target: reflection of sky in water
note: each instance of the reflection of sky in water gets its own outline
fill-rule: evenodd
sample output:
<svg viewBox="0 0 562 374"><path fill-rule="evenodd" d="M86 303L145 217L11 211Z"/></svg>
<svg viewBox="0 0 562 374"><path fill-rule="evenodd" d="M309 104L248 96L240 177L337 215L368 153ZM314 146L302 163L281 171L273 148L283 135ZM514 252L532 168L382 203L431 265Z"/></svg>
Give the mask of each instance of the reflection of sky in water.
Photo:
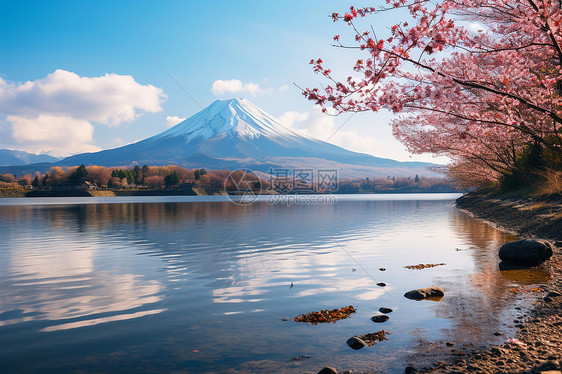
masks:
<svg viewBox="0 0 562 374"><path fill-rule="evenodd" d="M343 369L384 369L388 372L402 372L405 363L436 349L440 341L453 341L470 349L485 340L498 339L491 334L496 331L511 331L502 321L513 313L514 295L507 290L515 285L547 281L549 276L539 271L501 272L497 269L497 248L510 237L454 209L452 200L439 200L440 195L424 195L432 201L380 195L341 197L337 205L315 206L272 206L260 202L245 207L219 201L225 197L210 197L206 203L175 203L163 198L110 200L129 203L73 205L0 206L0 225L3 239L0 245L0 342L11 341L11 348L0 354L0 365L18 370L52 372L83 369L86 358L89 370L109 372L130 371L144 372L181 370L230 372L235 369L247 372L315 372L327 364ZM310 311L351 305L357 308L355 316L335 324L312 326L282 321ZM351 351L344 343L351 336L382 330L392 331L391 339L366 350ZM440 303L408 301L401 295L412 288L441 285L447 293ZM395 309L387 323L374 325L369 319L382 305ZM448 265L424 270L407 270L404 265L444 262ZM40 353L52 359L36 359L31 367L18 361ZM289 359L308 354L312 358L296 362ZM385 282L387 287L377 287L376 282Z"/></svg>
<svg viewBox="0 0 562 374"><path fill-rule="evenodd" d="M74 232L65 227L64 218L59 216L48 225L46 221L34 221L34 216L23 216L23 220L29 220L26 235L22 236L19 232L23 227L10 228L4 237L4 242L0 247L0 255L3 286L0 291L0 326L12 325L30 321L44 321L50 325L40 331L51 331L95 325L107 321L123 320L156 313L156 310L139 311L143 306L161 301L163 288L160 282L150 278L148 274L135 274L134 250L124 248L120 242L99 243L103 239L85 232ZM153 266L158 267L159 261L152 258ZM143 259L142 264L146 263L147 259Z"/></svg>

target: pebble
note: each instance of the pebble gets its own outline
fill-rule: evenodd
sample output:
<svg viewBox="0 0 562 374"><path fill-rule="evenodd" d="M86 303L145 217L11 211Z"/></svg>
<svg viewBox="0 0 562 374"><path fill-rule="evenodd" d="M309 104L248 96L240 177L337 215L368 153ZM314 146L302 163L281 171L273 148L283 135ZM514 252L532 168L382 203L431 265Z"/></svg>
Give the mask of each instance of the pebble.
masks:
<svg viewBox="0 0 562 374"><path fill-rule="evenodd" d="M371 317L371 321L377 323L381 323L386 322L389 318L390 317L384 314L379 314L381 315L376 315Z"/></svg>
<svg viewBox="0 0 562 374"><path fill-rule="evenodd" d="M379 312L386 314L393 312L393 309L384 307L380 307L382 308L379 308Z"/></svg>
<svg viewBox="0 0 562 374"><path fill-rule="evenodd" d="M324 367L324 368L320 370L317 374L337 374L337 370L335 368L329 367Z"/></svg>
<svg viewBox="0 0 562 374"><path fill-rule="evenodd" d="M358 350L366 346L366 344L363 340L359 338L354 336L354 337L349 338L346 343L348 344L348 346L355 350Z"/></svg>

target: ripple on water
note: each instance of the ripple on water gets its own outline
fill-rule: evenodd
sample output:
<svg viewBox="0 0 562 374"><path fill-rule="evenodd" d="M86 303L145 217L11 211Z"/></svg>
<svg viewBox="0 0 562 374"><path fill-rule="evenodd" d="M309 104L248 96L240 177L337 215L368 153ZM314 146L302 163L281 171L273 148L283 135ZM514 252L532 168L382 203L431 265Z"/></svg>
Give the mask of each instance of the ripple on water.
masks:
<svg viewBox="0 0 562 374"><path fill-rule="evenodd" d="M9 371L79 371L104 372L116 367L126 371L144 372L189 370L197 372L316 372L327 363L341 369L376 370L390 373L403 371L404 364L432 351L450 358L441 342L452 341L459 350L498 338L492 335L497 331L511 332L503 323L510 318L519 299L510 288L548 282L551 276L543 270L515 269L499 271L496 248L513 237L468 216L451 206L453 196L416 196L339 197L334 206L280 207L259 203L241 208L215 198L210 203L197 203L190 199L161 199L89 200L87 204L33 200L33 206L0 204L0 225L4 233L0 246L0 340L12 342L0 355L0 364ZM369 319L381 306L395 309L383 328L391 332L389 340L356 352L344 345L347 338L379 330ZM304 313L353 305L358 310L352 317L335 323L314 325L292 323L291 318ZM446 292L441 302L411 301L401 296L408 290L428 286L442 286ZM402 267L422 263L446 263L437 268L414 271ZM290 361L306 355L311 359Z"/></svg>

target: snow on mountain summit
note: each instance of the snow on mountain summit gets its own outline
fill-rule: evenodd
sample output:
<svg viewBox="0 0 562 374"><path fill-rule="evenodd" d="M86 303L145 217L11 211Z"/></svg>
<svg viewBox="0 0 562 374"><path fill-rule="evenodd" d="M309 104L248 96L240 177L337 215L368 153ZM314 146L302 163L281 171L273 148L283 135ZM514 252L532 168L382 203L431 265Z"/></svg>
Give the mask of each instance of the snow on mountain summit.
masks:
<svg viewBox="0 0 562 374"><path fill-rule="evenodd" d="M93 153L85 153L71 156L57 163L61 165L72 166L81 164L110 166L131 165L168 165L172 164L192 168L224 169L235 170L242 167L266 172L273 168L313 168L338 169L345 175L361 176L370 175L386 175L406 176L427 174L427 164L419 163L403 163L393 160L351 151L323 141L297 132L280 124L276 119L247 100L246 99L218 100L194 115L174 126L156 135L125 146Z"/></svg>
<svg viewBox="0 0 562 374"><path fill-rule="evenodd" d="M173 137L182 137L188 143L194 140L200 141L209 139L218 136L228 136L249 139L256 139L262 136L270 138L281 138L287 140L293 138L309 138L305 135L299 134L283 126L274 118L244 98L236 98L228 100L217 100L206 108L169 129L153 137L154 140Z"/></svg>

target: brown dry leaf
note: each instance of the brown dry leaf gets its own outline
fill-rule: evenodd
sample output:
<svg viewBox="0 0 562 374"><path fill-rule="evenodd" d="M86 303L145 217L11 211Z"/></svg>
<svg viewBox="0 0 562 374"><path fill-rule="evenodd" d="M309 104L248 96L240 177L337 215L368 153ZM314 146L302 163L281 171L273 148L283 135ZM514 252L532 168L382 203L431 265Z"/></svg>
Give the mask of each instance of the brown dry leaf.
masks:
<svg viewBox="0 0 562 374"><path fill-rule="evenodd" d="M404 266L404 268L414 270L420 270L428 268L432 268L434 267L447 265L444 263L439 263L437 264L420 264L414 265Z"/></svg>
<svg viewBox="0 0 562 374"><path fill-rule="evenodd" d="M389 339L385 336L392 334L386 330L382 330L374 333L361 335L359 338L361 339L370 347L374 345L378 342L381 342Z"/></svg>
<svg viewBox="0 0 562 374"><path fill-rule="evenodd" d="M352 305L338 309L328 310L322 310L319 312L312 312L298 316L293 319L296 322L306 322L315 325L318 323L324 323L335 322L339 320L349 318L350 314L357 312Z"/></svg>

